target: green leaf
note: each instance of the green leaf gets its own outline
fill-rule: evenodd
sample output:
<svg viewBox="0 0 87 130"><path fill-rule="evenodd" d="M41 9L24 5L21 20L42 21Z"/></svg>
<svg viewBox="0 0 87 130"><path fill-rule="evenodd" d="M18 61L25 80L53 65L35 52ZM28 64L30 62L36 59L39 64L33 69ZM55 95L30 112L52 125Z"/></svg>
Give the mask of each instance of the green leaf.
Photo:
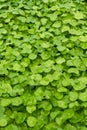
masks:
<svg viewBox="0 0 87 130"><path fill-rule="evenodd" d="M67 124L64 129L65 130L77 130L76 127L70 124Z"/></svg>
<svg viewBox="0 0 87 130"><path fill-rule="evenodd" d="M57 17L57 14L55 13L49 15L51 21L56 21Z"/></svg>
<svg viewBox="0 0 87 130"><path fill-rule="evenodd" d="M81 130L87 130L87 127L84 127L84 126L79 129Z"/></svg>
<svg viewBox="0 0 87 130"><path fill-rule="evenodd" d="M6 130L19 130L19 129L16 125L12 124L8 125L5 129Z"/></svg>
<svg viewBox="0 0 87 130"><path fill-rule="evenodd" d="M73 117L74 115L74 110L72 109L66 109L65 111L64 109L63 116L65 119L69 119Z"/></svg>
<svg viewBox="0 0 87 130"><path fill-rule="evenodd" d="M9 95L12 91L12 87L9 82L2 82L2 85L0 86L0 90L4 92L5 93L9 93Z"/></svg>
<svg viewBox="0 0 87 130"><path fill-rule="evenodd" d="M42 25L45 25L47 23L47 19L46 18L42 18L41 21Z"/></svg>
<svg viewBox="0 0 87 130"><path fill-rule="evenodd" d="M13 70L18 71L22 70L21 69L21 65L17 63L16 62L13 66Z"/></svg>
<svg viewBox="0 0 87 130"><path fill-rule="evenodd" d="M34 93L35 96L37 100L41 101L43 99L44 93L43 89L40 87L39 88L38 87Z"/></svg>
<svg viewBox="0 0 87 130"><path fill-rule="evenodd" d="M11 101L12 105L14 106L18 106L22 104L22 100L21 97L14 97L16 98L12 98Z"/></svg>
<svg viewBox="0 0 87 130"><path fill-rule="evenodd" d="M43 79L42 77L42 80L40 82L41 85L45 85L44 86L49 84L49 80L48 79L44 77Z"/></svg>
<svg viewBox="0 0 87 130"><path fill-rule="evenodd" d="M63 26L61 31L64 32L69 31L70 27L69 29L69 26Z"/></svg>
<svg viewBox="0 0 87 130"><path fill-rule="evenodd" d="M33 53L32 52L29 56L30 59L32 60L36 59L37 55Z"/></svg>
<svg viewBox="0 0 87 130"><path fill-rule="evenodd" d="M73 91L69 93L69 97L71 101L74 101L78 99L78 93L75 91Z"/></svg>
<svg viewBox="0 0 87 130"><path fill-rule="evenodd" d="M78 75L79 75L79 70L76 68L69 68L68 71L68 73L74 73Z"/></svg>
<svg viewBox="0 0 87 130"><path fill-rule="evenodd" d="M15 121L17 124L21 124L25 121L26 115L26 114L22 112L17 112L19 113L16 113L15 117Z"/></svg>
<svg viewBox="0 0 87 130"><path fill-rule="evenodd" d="M1 119L0 117L0 126L3 127L7 125L7 120L6 119L2 117Z"/></svg>
<svg viewBox="0 0 87 130"><path fill-rule="evenodd" d="M56 99L62 99L63 97L63 93L59 92L55 92L54 95L55 93L54 97L55 95Z"/></svg>
<svg viewBox="0 0 87 130"><path fill-rule="evenodd" d="M48 102L46 101L42 101L42 102L39 106L39 108L42 108L46 111L50 111L52 109L52 105Z"/></svg>
<svg viewBox="0 0 87 130"><path fill-rule="evenodd" d="M60 114L60 111L56 110L58 111L55 111L50 113L50 117L53 119L55 119L58 114Z"/></svg>
<svg viewBox="0 0 87 130"><path fill-rule="evenodd" d="M67 103L65 101L61 100L59 101L57 101L58 107L63 108L63 109L67 108Z"/></svg>
<svg viewBox="0 0 87 130"><path fill-rule="evenodd" d="M73 86L74 90L79 91L84 89L85 87L86 89L86 84L79 82L81 83L74 84Z"/></svg>
<svg viewBox="0 0 87 130"><path fill-rule="evenodd" d="M86 16L80 11L76 11L78 12L75 12L74 17L78 20L82 19Z"/></svg>
<svg viewBox="0 0 87 130"><path fill-rule="evenodd" d="M50 1L48 0L42 0L43 2L44 3L48 3Z"/></svg>
<svg viewBox="0 0 87 130"><path fill-rule="evenodd" d="M59 92L67 92L67 88L63 87L61 87L56 90Z"/></svg>
<svg viewBox="0 0 87 130"><path fill-rule="evenodd" d="M0 104L2 105L0 106L6 107L4 106L9 106L11 103L11 99L9 98L4 98L2 99Z"/></svg>
<svg viewBox="0 0 87 130"><path fill-rule="evenodd" d="M81 111L81 113L75 113L75 117L74 115L70 120L71 123L77 124L77 123L82 121L84 119L84 115Z"/></svg>
<svg viewBox="0 0 87 130"><path fill-rule="evenodd" d="M2 106L0 106L0 117L2 117L5 111L5 108Z"/></svg>
<svg viewBox="0 0 87 130"><path fill-rule="evenodd" d="M49 48L50 46L51 45L47 42L45 42L40 45L44 48Z"/></svg>
<svg viewBox="0 0 87 130"><path fill-rule="evenodd" d="M27 106L26 109L28 112L28 113L32 113L33 112L36 110L36 106Z"/></svg>
<svg viewBox="0 0 87 130"><path fill-rule="evenodd" d="M61 117L57 117L56 119L56 123L60 126L65 122L65 119Z"/></svg>
<svg viewBox="0 0 87 130"><path fill-rule="evenodd" d="M57 28L61 27L61 22L59 20L58 22L54 22L53 27Z"/></svg>
<svg viewBox="0 0 87 130"><path fill-rule="evenodd" d="M36 125L37 121L37 119L35 117L31 116L30 115L27 119L27 123L29 127L34 127Z"/></svg>
<svg viewBox="0 0 87 130"><path fill-rule="evenodd" d="M78 102L79 101L74 101L76 102L72 102L69 104L69 108L74 108L72 109L79 107L80 106Z"/></svg>
<svg viewBox="0 0 87 130"><path fill-rule="evenodd" d="M61 57L60 57L56 59L56 63L59 64L61 64L65 62L65 59Z"/></svg>
<svg viewBox="0 0 87 130"><path fill-rule="evenodd" d="M79 99L82 101L87 101L87 91L84 92L79 94Z"/></svg>
<svg viewBox="0 0 87 130"><path fill-rule="evenodd" d="M79 37L79 40L82 42L87 42L87 36L85 35L84 37L83 35ZM83 44L84 46L84 43Z"/></svg>
<svg viewBox="0 0 87 130"><path fill-rule="evenodd" d="M80 43L81 48L83 49L87 49L87 43L86 42L82 43L84 42ZM86 41L84 38L83 42L85 40Z"/></svg>
<svg viewBox="0 0 87 130"><path fill-rule="evenodd" d="M56 124L57 123L52 122L52 123L47 124L45 127L46 130L52 130L50 129L55 130L58 128Z"/></svg>

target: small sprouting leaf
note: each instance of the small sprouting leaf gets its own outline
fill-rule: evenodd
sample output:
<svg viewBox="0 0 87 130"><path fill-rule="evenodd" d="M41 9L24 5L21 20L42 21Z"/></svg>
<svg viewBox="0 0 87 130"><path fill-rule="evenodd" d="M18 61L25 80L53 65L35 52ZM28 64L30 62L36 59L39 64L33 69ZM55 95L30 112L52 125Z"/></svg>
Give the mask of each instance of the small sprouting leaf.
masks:
<svg viewBox="0 0 87 130"><path fill-rule="evenodd" d="M57 21L59 22L55 22L53 25L53 27L57 28L61 27L61 22Z"/></svg>
<svg viewBox="0 0 87 130"><path fill-rule="evenodd" d="M18 106L22 104L22 100L21 97L14 97L16 98L12 98L11 101L12 105L14 106Z"/></svg>
<svg viewBox="0 0 87 130"><path fill-rule="evenodd" d="M69 93L69 97L71 101L74 101L78 99L78 93L75 91L73 91Z"/></svg>
<svg viewBox="0 0 87 130"><path fill-rule="evenodd" d="M16 62L13 66L13 70L18 71L22 70L21 69L21 65L17 63Z"/></svg>
<svg viewBox="0 0 87 130"><path fill-rule="evenodd" d="M85 35L84 37L83 35L79 37L79 40L82 42L87 42L87 36ZM82 43L83 45L85 44L83 43Z"/></svg>
<svg viewBox="0 0 87 130"><path fill-rule="evenodd" d="M63 113L63 117L66 119L72 118L74 115L74 110L72 109L66 109Z"/></svg>
<svg viewBox="0 0 87 130"><path fill-rule="evenodd" d="M83 92L79 94L79 99L82 101L87 101L87 91Z"/></svg>
<svg viewBox="0 0 87 130"><path fill-rule="evenodd" d="M67 103L65 101L61 100L57 102L58 106L59 107L64 109L67 108Z"/></svg>
<svg viewBox="0 0 87 130"><path fill-rule="evenodd" d="M47 42L45 42L40 45L44 48L49 48L50 46L51 45Z"/></svg>
<svg viewBox="0 0 87 130"><path fill-rule="evenodd" d="M27 123L29 127L34 127L36 125L37 119L35 117L31 116L30 115L27 119Z"/></svg>
<svg viewBox="0 0 87 130"><path fill-rule="evenodd" d="M42 0L43 2L44 3L48 3L50 1L48 0Z"/></svg>
<svg viewBox="0 0 87 130"><path fill-rule="evenodd" d="M17 124L19 124L23 123L26 117L26 114L22 112L19 112L15 114L15 120Z"/></svg>
<svg viewBox="0 0 87 130"><path fill-rule="evenodd" d="M9 98L4 98L2 99L0 104L2 105L0 106L5 106L3 107L8 106L11 104L11 99Z"/></svg>
<svg viewBox="0 0 87 130"><path fill-rule="evenodd" d="M78 12L75 12L74 17L78 20L83 19L84 18L84 14L80 11L76 11Z"/></svg>
<svg viewBox="0 0 87 130"><path fill-rule="evenodd" d="M42 102L39 106L39 108L42 108L46 111L50 111L52 109L52 105L48 102L46 101L42 101Z"/></svg>
<svg viewBox="0 0 87 130"><path fill-rule="evenodd" d="M65 62L65 59L61 57L60 57L56 59L56 63L59 64L61 64Z"/></svg>
<svg viewBox="0 0 87 130"><path fill-rule="evenodd" d="M64 129L67 130L77 130L76 127L70 124L67 124Z"/></svg>
<svg viewBox="0 0 87 130"><path fill-rule="evenodd" d="M55 13L49 15L51 21L56 21L57 17L57 14Z"/></svg>
<svg viewBox="0 0 87 130"><path fill-rule="evenodd" d="M2 117L1 119L0 117L0 126L3 127L7 125L7 120L6 119Z"/></svg>
<svg viewBox="0 0 87 130"><path fill-rule="evenodd" d="M42 25L45 25L47 23L47 19L46 18L42 18L41 21Z"/></svg>
<svg viewBox="0 0 87 130"><path fill-rule="evenodd" d="M6 129L7 130L19 130L19 129L16 125L12 124L11 124L7 126Z"/></svg>
<svg viewBox="0 0 87 130"><path fill-rule="evenodd" d="M36 110L36 106L27 106L26 109L29 113L31 113L35 111Z"/></svg>
<svg viewBox="0 0 87 130"><path fill-rule="evenodd" d="M30 59L32 60L36 59L37 55L33 53L32 52L29 56Z"/></svg>
<svg viewBox="0 0 87 130"><path fill-rule="evenodd" d="M65 26L62 28L62 32L70 31L69 30L69 26Z"/></svg>

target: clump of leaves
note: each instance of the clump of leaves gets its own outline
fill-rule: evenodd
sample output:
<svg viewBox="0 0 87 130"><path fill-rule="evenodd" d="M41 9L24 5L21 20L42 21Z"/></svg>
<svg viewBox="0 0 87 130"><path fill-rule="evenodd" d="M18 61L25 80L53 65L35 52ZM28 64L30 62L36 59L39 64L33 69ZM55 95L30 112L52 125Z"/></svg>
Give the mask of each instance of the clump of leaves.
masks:
<svg viewBox="0 0 87 130"><path fill-rule="evenodd" d="M31 0L9 0L11 1L4 0L0 0L0 130L63 130L87 130L87 67L87 8L87 4L82 0L39 0L35 1Z"/></svg>

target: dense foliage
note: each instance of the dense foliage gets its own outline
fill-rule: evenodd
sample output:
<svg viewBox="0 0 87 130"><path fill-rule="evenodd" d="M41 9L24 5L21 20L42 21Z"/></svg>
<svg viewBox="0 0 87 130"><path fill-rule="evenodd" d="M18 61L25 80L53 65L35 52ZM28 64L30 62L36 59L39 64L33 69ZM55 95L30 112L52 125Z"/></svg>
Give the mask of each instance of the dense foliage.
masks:
<svg viewBox="0 0 87 130"><path fill-rule="evenodd" d="M87 4L79 0L0 0L0 130L87 130Z"/></svg>

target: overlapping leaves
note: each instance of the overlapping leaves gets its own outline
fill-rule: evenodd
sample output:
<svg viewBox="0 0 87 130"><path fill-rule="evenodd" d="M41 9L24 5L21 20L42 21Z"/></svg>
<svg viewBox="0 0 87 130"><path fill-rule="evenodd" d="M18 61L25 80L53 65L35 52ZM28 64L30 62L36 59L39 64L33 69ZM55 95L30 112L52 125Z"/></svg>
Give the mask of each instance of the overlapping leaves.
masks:
<svg viewBox="0 0 87 130"><path fill-rule="evenodd" d="M87 125L86 120L87 122L87 50L87 12L87 5L79 0L73 1L75 0L41 0L37 1L29 0L17 0L13 1L1 0L0 3L0 130L57 130L86 130Z"/></svg>

